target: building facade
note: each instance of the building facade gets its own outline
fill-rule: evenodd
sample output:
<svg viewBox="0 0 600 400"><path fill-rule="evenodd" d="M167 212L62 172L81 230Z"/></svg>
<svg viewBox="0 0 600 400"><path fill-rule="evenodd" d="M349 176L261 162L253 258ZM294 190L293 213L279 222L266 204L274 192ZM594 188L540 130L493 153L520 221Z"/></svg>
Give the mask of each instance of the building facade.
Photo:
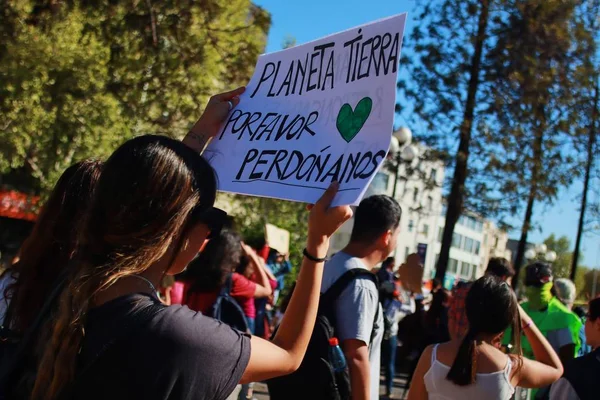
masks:
<svg viewBox="0 0 600 400"><path fill-rule="evenodd" d="M397 265L403 263L409 254L418 253L424 266L424 278L429 279L435 275L435 268L439 255L446 211L442 193L442 186L445 172L442 163L419 161L410 165L400 165L397 181L394 186L395 170L389 168L389 164L383 166L374 178L365 195L386 194L395 198L403 208L397 247L391 255L395 256ZM510 259L510 252L506 247L508 239L507 233L497 228L494 224L472 213L467 213L460 217L455 227L445 285L450 286L457 280L471 280L482 276L491 257L501 256ZM329 255L339 252L349 241L354 221L353 217L343 225L331 239Z"/></svg>
<svg viewBox="0 0 600 400"><path fill-rule="evenodd" d="M455 226L446 277L446 286L451 286L456 280L473 280L483 276L491 257L502 257L511 260L511 252L507 249L508 235L505 231L498 229L493 222L486 220L475 214L467 212L460 217ZM445 209L439 217L439 224L435 249L436 253L436 263L441 247L441 243L445 221ZM429 271L431 278L435 273L435 269Z"/></svg>
<svg viewBox="0 0 600 400"><path fill-rule="evenodd" d="M444 178L444 168L442 163L419 160L414 162L409 165L405 164L400 165L396 179L395 168L390 168L390 163L385 163L374 178L366 193L365 197L377 194L384 194L394 197L399 203L402 209L402 215L397 246L391 255L395 256L397 264L404 262L409 254L416 253L420 254L426 271L434 269L436 236L443 204L442 189ZM353 218L344 224L332 238L330 244L329 256L341 250L349 241L354 220Z"/></svg>

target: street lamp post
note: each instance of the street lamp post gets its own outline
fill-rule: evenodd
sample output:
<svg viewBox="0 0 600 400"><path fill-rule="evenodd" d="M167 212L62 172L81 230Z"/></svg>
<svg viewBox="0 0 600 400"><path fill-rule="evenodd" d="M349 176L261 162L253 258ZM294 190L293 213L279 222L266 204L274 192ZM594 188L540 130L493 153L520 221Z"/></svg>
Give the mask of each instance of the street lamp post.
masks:
<svg viewBox="0 0 600 400"><path fill-rule="evenodd" d="M411 144L412 138L412 133L408 127L401 127L398 131L393 132L390 144L389 153L394 161L394 184L392 193L392 197L395 198L396 194L399 171L400 166L404 160L409 163L418 156L418 151L417 147Z"/></svg>
<svg viewBox="0 0 600 400"><path fill-rule="evenodd" d="M525 253L525 258L528 260L533 260L537 258L540 258L550 263L556 261L557 257L557 252L550 250L548 250L546 244L540 244L528 249Z"/></svg>

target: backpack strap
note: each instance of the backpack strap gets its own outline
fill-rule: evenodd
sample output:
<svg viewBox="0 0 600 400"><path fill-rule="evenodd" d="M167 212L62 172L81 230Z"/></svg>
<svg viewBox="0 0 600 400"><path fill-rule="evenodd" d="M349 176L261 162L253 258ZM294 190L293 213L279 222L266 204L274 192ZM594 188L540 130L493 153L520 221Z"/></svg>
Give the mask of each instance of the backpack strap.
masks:
<svg viewBox="0 0 600 400"><path fill-rule="evenodd" d="M354 268L347 271L339 278L333 284L326 292L321 295L321 303L327 307L332 306L335 301L352 281L359 278L366 278L372 280L378 288L378 281L376 276L371 272L362 268Z"/></svg>
<svg viewBox="0 0 600 400"><path fill-rule="evenodd" d="M5 296L7 291L8 287L16 283L16 279L13 279L13 273L12 268L8 268L0 277L0 280L5 279L12 280L12 282L8 282L3 293L0 295L3 297L3 301L7 303L7 306L3 321L2 322L2 327L9 329L11 324L14 305L14 301L9 301L10 299ZM14 291L10 294L14 296Z"/></svg>
<svg viewBox="0 0 600 400"><path fill-rule="evenodd" d="M231 272L226 279L226 280L222 288L221 289L221 295L230 295L231 293L233 282L233 277L232 279L233 274Z"/></svg>
<svg viewBox="0 0 600 400"><path fill-rule="evenodd" d="M339 278L333 284L325 293L321 294L319 309L319 314L324 314L330 318L335 326L335 317L333 314L333 307L335 302L350 283L356 279L369 279L373 281L376 287L376 292L378 297L376 303L376 309L373 326L369 345L373 341L375 334L380 313L379 294L379 283L376 275L369 271L363 268L354 268L347 271Z"/></svg>
<svg viewBox="0 0 600 400"><path fill-rule="evenodd" d="M32 323L23 334L15 350L10 359L3 362L0 371L0 387L4 387L11 378L13 373L23 361L26 353L33 346L33 342L37 337L40 329L50 314L53 307L54 307L59 296L66 284L69 273L69 268L65 268L58 277L44 303Z"/></svg>

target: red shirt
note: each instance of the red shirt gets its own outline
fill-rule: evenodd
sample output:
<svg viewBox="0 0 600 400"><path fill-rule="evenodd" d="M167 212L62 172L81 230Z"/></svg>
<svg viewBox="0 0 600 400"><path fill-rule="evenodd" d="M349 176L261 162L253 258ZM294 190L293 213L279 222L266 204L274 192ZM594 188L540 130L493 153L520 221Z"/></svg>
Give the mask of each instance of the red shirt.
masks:
<svg viewBox="0 0 600 400"><path fill-rule="evenodd" d="M453 289L448 312L449 324L449 329L451 337L465 337L469 327L465 306L467 294L471 286L471 282L459 282Z"/></svg>
<svg viewBox="0 0 600 400"><path fill-rule="evenodd" d="M184 282L176 281L173 286L171 290L171 304L183 304L184 296L184 292L187 290L186 286Z"/></svg>
<svg viewBox="0 0 600 400"><path fill-rule="evenodd" d="M256 283L237 273L232 273L232 284L231 295L239 304L243 310L245 315L250 318L255 318L256 314L256 311L254 303L254 296L256 289ZM219 295L219 290L211 292L201 292L191 293L185 304L191 309L197 311L207 314ZM189 284L186 284L185 292L189 288Z"/></svg>

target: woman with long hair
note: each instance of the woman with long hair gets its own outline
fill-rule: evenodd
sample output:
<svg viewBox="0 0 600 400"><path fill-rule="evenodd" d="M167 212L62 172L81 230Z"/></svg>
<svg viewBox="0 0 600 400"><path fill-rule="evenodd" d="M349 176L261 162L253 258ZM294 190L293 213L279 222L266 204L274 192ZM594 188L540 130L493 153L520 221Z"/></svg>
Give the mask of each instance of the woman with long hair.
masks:
<svg viewBox="0 0 600 400"><path fill-rule="evenodd" d="M422 355L414 375L408 399L510 399L514 392L515 385L525 388L537 388L546 386L559 379L563 371L562 365L557 355L539 330L518 304L515 294L507 283L490 276L484 276L473 283L466 299L466 312L469 324L469 329L465 337L437 345L428 346ZM503 332L512 325L515 354L506 355L499 349ZM532 345L536 361L521 357L520 337L522 331Z"/></svg>
<svg viewBox="0 0 600 400"><path fill-rule="evenodd" d="M250 246L243 243L240 235L232 230L228 229L221 231L219 235L211 239L201 252L188 266L184 274L185 288L185 304L192 310L201 312L206 315L210 315L210 311L224 285L228 282L230 283L230 295L236 300L244 314L248 332L254 335L256 311L254 300L272 295L272 290L264 263ZM241 398L251 397L252 389L251 385L244 385L241 391ZM226 324L231 321L223 320Z"/></svg>
<svg viewBox="0 0 600 400"><path fill-rule="evenodd" d="M305 255L299 275L296 290L288 308L289 312L272 342L250 336L183 306L165 307L156 297L156 287L163 275L180 273L194 257L212 229L206 216L212 209L216 194L216 177L211 167L199 154L207 136L197 138L195 150L170 138L148 135L129 140L116 150L105 163L85 227L81 233L82 245L70 284L61 294L59 312L50 324L51 338L41 346L45 350L38 366L32 398L53 400L66 395L76 399L226 399L238 383L258 381L289 373L298 368L304 356L316 317L323 267L330 236L353 214L348 206L329 207L337 191L337 184L332 184L310 211ZM235 92L219 96L213 105L221 108L219 123L227 114L227 102L235 103Z"/></svg>
<svg viewBox="0 0 600 400"><path fill-rule="evenodd" d="M201 253L188 265L183 278L186 287L184 304L191 309L206 314L216 299L220 290L230 276L232 282L231 295L239 304L243 310L247 319L254 318L253 314L249 314L249 306L254 306L254 299L270 296L272 291L266 272L258 257L249 246L243 243L240 235L228 229L220 232L218 236L210 240ZM250 277L255 270L259 277L255 283ZM248 321L249 330L253 334L252 321Z"/></svg>
<svg viewBox="0 0 600 400"><path fill-rule="evenodd" d="M449 303L451 298L450 292L444 288L440 288L433 293L431 304L425 316L425 328L428 344L442 343L450 340L448 318Z"/></svg>
<svg viewBox="0 0 600 400"><path fill-rule="evenodd" d="M89 206L93 191L99 178L102 165L101 161L87 160L75 164L66 169L59 179L42 209L30 235L25 241L20 251L19 261L5 271L0 279L3 290L0 294L0 323L18 332L25 332L36 317L60 274L68 265L75 253L78 242L78 229L85 211Z"/></svg>

